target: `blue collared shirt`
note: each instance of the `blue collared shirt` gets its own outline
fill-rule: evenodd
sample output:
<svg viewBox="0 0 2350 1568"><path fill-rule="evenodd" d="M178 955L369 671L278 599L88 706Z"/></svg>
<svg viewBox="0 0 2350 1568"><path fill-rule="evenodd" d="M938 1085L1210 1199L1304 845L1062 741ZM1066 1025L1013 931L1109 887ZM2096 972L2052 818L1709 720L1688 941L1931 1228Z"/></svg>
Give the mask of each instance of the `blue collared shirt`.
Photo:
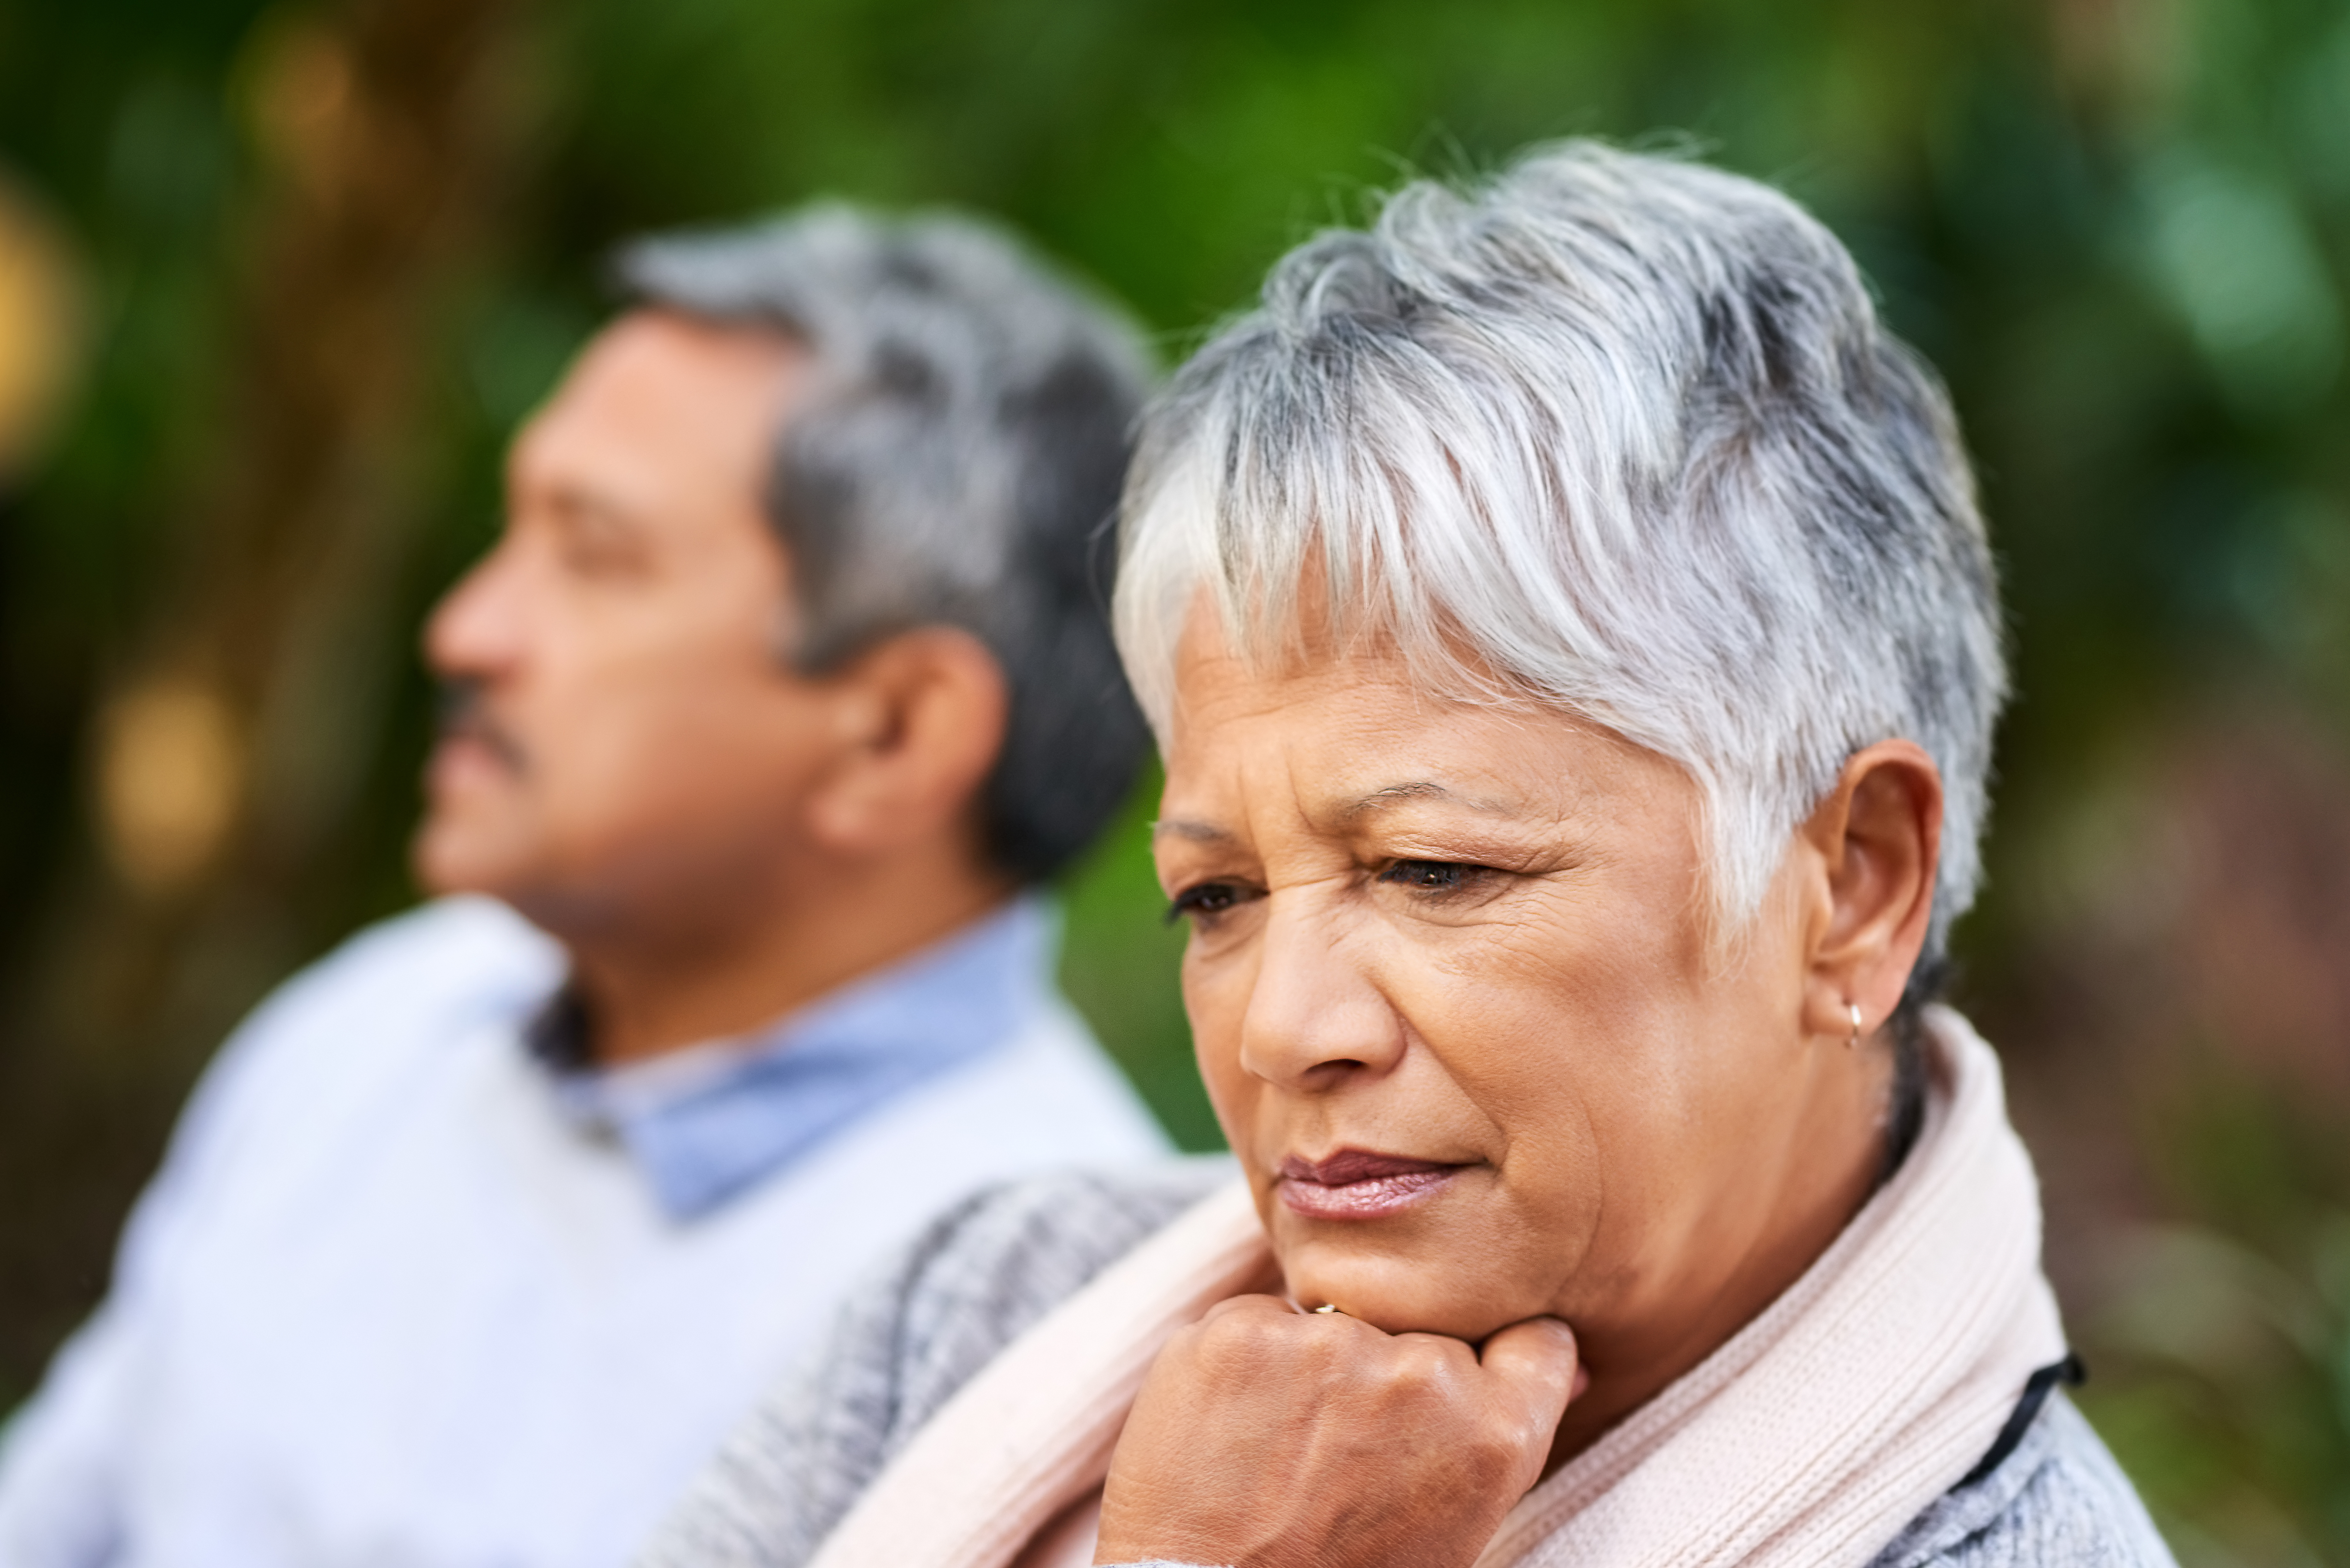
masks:
<svg viewBox="0 0 2350 1568"><path fill-rule="evenodd" d="M1030 896L940 942L839 989L752 1036L702 1043L638 1064L603 1070L582 1067L579 1012L564 992L531 1032L534 1051L555 1070L558 1097L579 1126L614 1137L628 1149L667 1214L681 1222L709 1213L895 1095L1004 1045L1036 1020L1051 997L1054 920L1042 900Z"/></svg>

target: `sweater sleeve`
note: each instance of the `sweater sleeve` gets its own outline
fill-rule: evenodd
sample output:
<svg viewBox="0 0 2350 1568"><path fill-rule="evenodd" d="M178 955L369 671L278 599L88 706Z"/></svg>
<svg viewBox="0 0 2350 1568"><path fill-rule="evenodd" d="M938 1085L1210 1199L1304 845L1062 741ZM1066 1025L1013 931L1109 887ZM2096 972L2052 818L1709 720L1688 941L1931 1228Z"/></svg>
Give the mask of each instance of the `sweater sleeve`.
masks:
<svg viewBox="0 0 2350 1568"><path fill-rule="evenodd" d="M1065 1173L981 1192L938 1219L846 1307L818 1355L778 1385L691 1488L638 1558L638 1568L801 1568L881 1469L941 1407L1021 1332L1225 1179L1231 1168L1222 1160L1185 1160L1129 1173Z"/></svg>

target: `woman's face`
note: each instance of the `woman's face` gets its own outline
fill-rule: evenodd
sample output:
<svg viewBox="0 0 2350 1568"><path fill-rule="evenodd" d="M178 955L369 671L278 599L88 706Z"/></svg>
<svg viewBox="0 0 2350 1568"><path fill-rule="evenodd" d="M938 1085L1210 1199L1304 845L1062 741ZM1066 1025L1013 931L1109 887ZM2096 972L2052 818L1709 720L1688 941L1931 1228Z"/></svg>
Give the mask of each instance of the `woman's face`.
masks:
<svg viewBox="0 0 2350 1568"><path fill-rule="evenodd" d="M1248 672L1202 611L1183 644L1156 858L1163 887L1194 925L1182 971L1201 1064L1220 1117L1251 1179L1292 1294L1306 1307L1328 1303L1391 1332L1430 1330L1476 1341L1506 1324L1548 1312L1575 1326L1596 1380L1613 1366L1687 1366L1761 1307L1840 1229L1866 1190L1886 1084L1881 1062L1805 1030L1805 990L1823 915L1798 869L1784 869L1749 939L1725 961L1708 944L1699 790L1681 768L1607 732L1542 709L1458 706L1414 691L1399 664L1379 655L1319 659L1284 676Z"/></svg>

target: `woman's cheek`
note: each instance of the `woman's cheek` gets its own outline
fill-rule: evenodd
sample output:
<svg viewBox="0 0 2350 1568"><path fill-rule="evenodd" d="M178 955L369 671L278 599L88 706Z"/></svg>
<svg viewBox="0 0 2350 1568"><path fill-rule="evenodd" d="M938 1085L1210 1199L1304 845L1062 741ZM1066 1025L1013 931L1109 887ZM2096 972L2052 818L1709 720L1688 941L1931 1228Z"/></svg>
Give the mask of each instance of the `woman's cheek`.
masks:
<svg viewBox="0 0 2350 1568"><path fill-rule="evenodd" d="M1630 1197L1614 1183L1593 1128L1606 1125L1586 1096L1589 1069L1524 1042L1513 1068L1476 1086L1486 1104L1502 1109L1503 1171L1492 1215L1498 1230L1488 1239L1498 1255L1507 1257L1516 1277L1543 1298L1535 1310L1549 1310L1576 1288L1577 1276L1605 1255L1606 1228L1616 1207Z"/></svg>
<svg viewBox="0 0 2350 1568"><path fill-rule="evenodd" d="M1186 1011L1192 1026L1195 1058L1212 1107L1230 1147L1238 1151L1251 1147L1245 1136L1253 1121L1249 1077L1240 1064L1240 1038L1246 1010L1246 987L1234 984L1234 977L1193 951L1187 951L1181 972Z"/></svg>

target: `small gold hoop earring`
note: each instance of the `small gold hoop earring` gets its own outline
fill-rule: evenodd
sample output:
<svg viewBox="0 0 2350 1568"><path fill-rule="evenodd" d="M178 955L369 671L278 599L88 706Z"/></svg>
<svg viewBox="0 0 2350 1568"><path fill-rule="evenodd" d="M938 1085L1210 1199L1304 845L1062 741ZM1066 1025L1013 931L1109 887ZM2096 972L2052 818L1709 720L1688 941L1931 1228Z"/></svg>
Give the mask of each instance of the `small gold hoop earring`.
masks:
<svg viewBox="0 0 2350 1568"><path fill-rule="evenodd" d="M1856 1049L1859 1046L1862 1029L1862 1014L1857 1003L1848 1002L1847 1006L1851 1023L1852 1034L1848 1044L1850 1048Z"/></svg>

